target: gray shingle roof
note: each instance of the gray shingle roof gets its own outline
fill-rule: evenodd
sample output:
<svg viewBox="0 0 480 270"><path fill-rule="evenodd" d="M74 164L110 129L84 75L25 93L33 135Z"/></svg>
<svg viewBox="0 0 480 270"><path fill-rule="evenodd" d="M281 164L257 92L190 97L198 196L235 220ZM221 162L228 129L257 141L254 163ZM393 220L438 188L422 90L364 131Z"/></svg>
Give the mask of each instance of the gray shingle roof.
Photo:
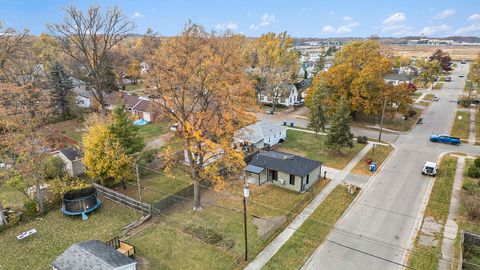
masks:
<svg viewBox="0 0 480 270"><path fill-rule="evenodd" d="M291 174L302 177L307 175L322 164L321 162L304 158L302 157L291 154L273 151L260 151L251 161L248 165L253 165L259 167L275 170L289 174Z"/></svg>
<svg viewBox="0 0 480 270"><path fill-rule="evenodd" d="M283 131L286 131L286 127L278 125L272 125L261 121L256 123L255 123L245 127L235 132L234 137L237 139L250 142L252 143L256 143L260 141L265 138L267 138L274 134L278 134Z"/></svg>
<svg viewBox="0 0 480 270"><path fill-rule="evenodd" d="M103 270L112 270L124 266L136 263L134 260L122 254L111 247L98 240L92 240L74 244L66 250L52 262L52 266L59 270L84 270L88 269Z"/></svg>
<svg viewBox="0 0 480 270"><path fill-rule="evenodd" d="M71 161L75 161L75 160L83 158L83 155L82 151L76 148L72 147L69 148L61 149L60 152Z"/></svg>

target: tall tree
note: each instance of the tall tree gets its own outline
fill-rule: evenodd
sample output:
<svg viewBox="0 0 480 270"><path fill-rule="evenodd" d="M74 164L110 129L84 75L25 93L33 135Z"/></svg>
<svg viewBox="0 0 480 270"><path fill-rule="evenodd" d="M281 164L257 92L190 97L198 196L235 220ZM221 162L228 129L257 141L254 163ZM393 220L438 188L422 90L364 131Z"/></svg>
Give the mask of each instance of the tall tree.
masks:
<svg viewBox="0 0 480 270"><path fill-rule="evenodd" d="M174 121L179 123L179 135L183 140L185 152L189 162L189 171L194 182L194 210L201 209L200 192L200 181L206 181L213 182L217 187L221 187L224 179L218 172L219 168L224 168L228 171L236 171L241 169L244 164L242 154L232 149L231 140L234 131L244 124L249 115L245 110L255 104L254 93L251 82L246 76L242 45L245 41L243 36L226 33L220 36L214 33L206 33L203 27L189 22L181 34L162 43L154 55L149 59L150 69L146 76L146 83L160 108Z"/></svg>
<svg viewBox="0 0 480 270"><path fill-rule="evenodd" d="M102 13L99 6L91 6L86 13L74 6L70 6L65 9L66 15L63 23L55 24L49 24L48 28L51 34L57 38L63 51L75 61L75 72L78 77L88 83L93 96L99 102L102 112L106 107L103 91L106 91L105 86L111 86L111 81L112 77L108 74L113 73L111 65L107 56L114 46L124 39L129 32L135 28L134 24L123 14L118 6L108 9L106 13Z"/></svg>
<svg viewBox="0 0 480 270"><path fill-rule="evenodd" d="M60 63L56 62L52 66L49 78L53 88L52 95L52 102L55 106L57 112L61 115L64 120L68 119L70 115L69 107L69 96L72 92L73 87L73 83L70 76L68 76L65 72L63 67Z"/></svg>
<svg viewBox="0 0 480 270"><path fill-rule="evenodd" d="M18 31L13 28L9 27L5 27L0 20L0 33L3 33L0 36L0 72L6 69L8 64L14 63L21 51L24 50L26 45L29 44L28 36L29 30Z"/></svg>
<svg viewBox="0 0 480 270"><path fill-rule="evenodd" d="M337 151L341 154L341 149L346 147L353 148L353 135L350 131L349 123L350 119L350 111L348 102L344 99L339 102L339 106L338 106L330 128L327 134L325 145L329 148Z"/></svg>
<svg viewBox="0 0 480 270"><path fill-rule="evenodd" d="M258 67L260 70L260 76L263 84L260 90L261 94L269 96L272 100L272 109L275 110L275 106L279 102L279 98L283 95L287 88L282 86L292 83L300 67L299 64L299 54L293 50L293 39L285 32L277 34L273 33L264 34L254 42L258 58Z"/></svg>
<svg viewBox="0 0 480 270"><path fill-rule="evenodd" d="M51 72L53 65L60 60L60 55L61 51L60 46L57 40L49 35L44 33L42 33L35 41L32 45L32 48L37 58L39 63L43 65L43 69L47 72Z"/></svg>
<svg viewBox="0 0 480 270"><path fill-rule="evenodd" d="M117 104L114 109L112 115L112 121L108 127L112 135L117 138L120 144L124 149L126 154L130 155L142 151L145 145L143 141L143 138L139 135L137 126L133 125L133 122L128 118L128 114L126 110L125 105L121 104Z"/></svg>
<svg viewBox="0 0 480 270"><path fill-rule="evenodd" d="M446 52L442 51L441 49L437 49L429 58L429 61L431 61L435 60L439 62L443 71L447 72L451 70L452 70L451 64L452 66L450 55Z"/></svg>
<svg viewBox="0 0 480 270"><path fill-rule="evenodd" d="M313 128L316 134L321 130L325 132L325 127L327 122L326 115L325 116L323 101L327 97L322 94L327 91L318 90L310 88L305 99L305 103L309 111L309 127ZM321 84L317 82L313 84L317 87L325 87ZM320 80L317 76L314 80Z"/></svg>
<svg viewBox="0 0 480 270"><path fill-rule="evenodd" d="M37 193L37 201L42 215L45 211L44 202L44 195L40 188L43 177L43 162L50 154L45 149L46 146L44 134L41 129L47 121L50 115L50 101L45 91L29 86L23 86L21 87L16 84L0 84L0 143L16 156L14 164L14 168L29 185L35 185Z"/></svg>
<svg viewBox="0 0 480 270"><path fill-rule="evenodd" d="M98 116L94 116L88 120L88 129L82 140L84 152L84 162L87 175L95 179L100 179L102 185L110 186L120 182L124 183L133 177L133 161L132 157L128 156L117 137L110 131L108 127L110 120Z"/></svg>
<svg viewBox="0 0 480 270"><path fill-rule="evenodd" d="M432 83L436 80L437 76L441 74L442 68L439 62L436 60L427 61L423 59L419 59L416 61L416 65L420 70L419 77L422 82L424 83L424 87L426 87L430 81ZM432 86L433 88L433 83Z"/></svg>
<svg viewBox="0 0 480 270"><path fill-rule="evenodd" d="M324 54L320 53L319 56L319 57L316 61L314 67L314 73L317 74L322 71L325 67L326 62L326 58Z"/></svg>
<svg viewBox="0 0 480 270"><path fill-rule="evenodd" d="M137 61L139 60L134 59L128 66L127 72L127 76L129 77L133 84L136 84L138 80L141 76L141 70L140 63Z"/></svg>

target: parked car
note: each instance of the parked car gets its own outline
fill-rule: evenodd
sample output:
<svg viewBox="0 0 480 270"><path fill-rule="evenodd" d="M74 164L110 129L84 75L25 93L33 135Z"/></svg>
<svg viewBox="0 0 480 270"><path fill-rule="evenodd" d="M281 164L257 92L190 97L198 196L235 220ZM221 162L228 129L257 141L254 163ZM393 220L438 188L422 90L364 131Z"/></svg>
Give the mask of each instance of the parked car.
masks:
<svg viewBox="0 0 480 270"><path fill-rule="evenodd" d="M422 175L428 175L433 176L435 177L437 173L438 169L438 167L436 163L428 161L427 160L422 170Z"/></svg>
<svg viewBox="0 0 480 270"><path fill-rule="evenodd" d="M433 99L433 101L439 101L439 97L438 96L434 96Z"/></svg>
<svg viewBox="0 0 480 270"><path fill-rule="evenodd" d="M458 76L460 77L464 77L464 74L462 73Z"/></svg>
<svg viewBox="0 0 480 270"><path fill-rule="evenodd" d="M294 102L294 106L297 107L303 106L304 104L304 100L302 100Z"/></svg>
<svg viewBox="0 0 480 270"><path fill-rule="evenodd" d="M449 76L445 78L445 82L451 82L451 77Z"/></svg>
<svg viewBox="0 0 480 270"><path fill-rule="evenodd" d="M462 59L461 64L466 64L466 62L467 61L463 60Z"/></svg>
<svg viewBox="0 0 480 270"><path fill-rule="evenodd" d="M460 138L454 137L444 134L441 134L437 135L431 135L430 137L430 141L435 142L444 143L455 144L457 145L461 143Z"/></svg>

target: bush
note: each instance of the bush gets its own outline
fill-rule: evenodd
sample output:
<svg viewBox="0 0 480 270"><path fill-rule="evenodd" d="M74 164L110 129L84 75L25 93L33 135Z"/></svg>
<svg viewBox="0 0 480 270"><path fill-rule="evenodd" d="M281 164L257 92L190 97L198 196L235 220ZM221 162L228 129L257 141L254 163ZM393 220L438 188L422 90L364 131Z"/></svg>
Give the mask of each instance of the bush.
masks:
<svg viewBox="0 0 480 270"><path fill-rule="evenodd" d="M474 160L474 163L475 167L480 167L480 158L478 158Z"/></svg>
<svg viewBox="0 0 480 270"><path fill-rule="evenodd" d="M417 110L416 112L413 108L409 108L407 112L407 115L410 117L415 117L413 116L417 115Z"/></svg>
<svg viewBox="0 0 480 270"><path fill-rule="evenodd" d="M475 167L471 166L473 167L469 167L467 171L467 175L470 177L475 178L480 178L480 167Z"/></svg>
<svg viewBox="0 0 480 270"><path fill-rule="evenodd" d="M462 188L466 191L472 194L478 193L479 195L480 193L480 185L479 185L475 183L465 183Z"/></svg>
<svg viewBox="0 0 480 270"><path fill-rule="evenodd" d="M26 202L25 201L23 208L23 216L28 218L29 219L33 218L34 217L38 214L39 211L37 203L35 200L30 200Z"/></svg>
<svg viewBox="0 0 480 270"><path fill-rule="evenodd" d="M463 96L458 99L458 104L459 104L464 107L467 108L470 106L470 101L468 97L469 96Z"/></svg>
<svg viewBox="0 0 480 270"><path fill-rule="evenodd" d="M54 156L48 158L44 165L44 168L45 178L49 180L59 177L63 177L66 173L65 169L65 165L63 161L60 157Z"/></svg>
<svg viewBox="0 0 480 270"><path fill-rule="evenodd" d="M138 163L140 167L139 172L141 176L143 176L147 174L149 172L143 167L145 167L150 163L154 161L158 152L158 149L148 149L146 150L141 152L138 158Z"/></svg>
<svg viewBox="0 0 480 270"><path fill-rule="evenodd" d="M467 213L468 217L472 220L476 220L480 219L480 196L471 194L464 194L462 197L462 203Z"/></svg>
<svg viewBox="0 0 480 270"><path fill-rule="evenodd" d="M366 144L368 142L368 138L365 136L358 136L357 139L357 143L362 144Z"/></svg>

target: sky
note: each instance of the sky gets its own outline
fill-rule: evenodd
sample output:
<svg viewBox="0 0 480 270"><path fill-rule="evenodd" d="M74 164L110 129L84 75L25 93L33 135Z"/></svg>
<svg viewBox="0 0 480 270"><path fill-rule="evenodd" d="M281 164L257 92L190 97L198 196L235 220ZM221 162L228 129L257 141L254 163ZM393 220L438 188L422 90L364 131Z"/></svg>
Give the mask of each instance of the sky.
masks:
<svg viewBox="0 0 480 270"><path fill-rule="evenodd" d="M386 37L398 37L410 35L424 35L430 37L442 37L455 35L466 36L480 36L480 0L398 0L394 1L382 0L344 0L340 1L288 0L159 0L111 0L95 1L85 0L81 1L65 0L0 0L0 19L5 25L19 29L27 28L35 35L46 31L46 24L61 22L64 16L63 8L69 5L75 5L85 9L90 5L95 4L105 8L118 5L122 10L136 25L135 33L142 34L149 28L164 36L171 36L179 33L189 19L204 26L209 30L222 31L229 29L250 36L259 36L263 33L287 31L292 37L367 37L371 35Z"/></svg>

